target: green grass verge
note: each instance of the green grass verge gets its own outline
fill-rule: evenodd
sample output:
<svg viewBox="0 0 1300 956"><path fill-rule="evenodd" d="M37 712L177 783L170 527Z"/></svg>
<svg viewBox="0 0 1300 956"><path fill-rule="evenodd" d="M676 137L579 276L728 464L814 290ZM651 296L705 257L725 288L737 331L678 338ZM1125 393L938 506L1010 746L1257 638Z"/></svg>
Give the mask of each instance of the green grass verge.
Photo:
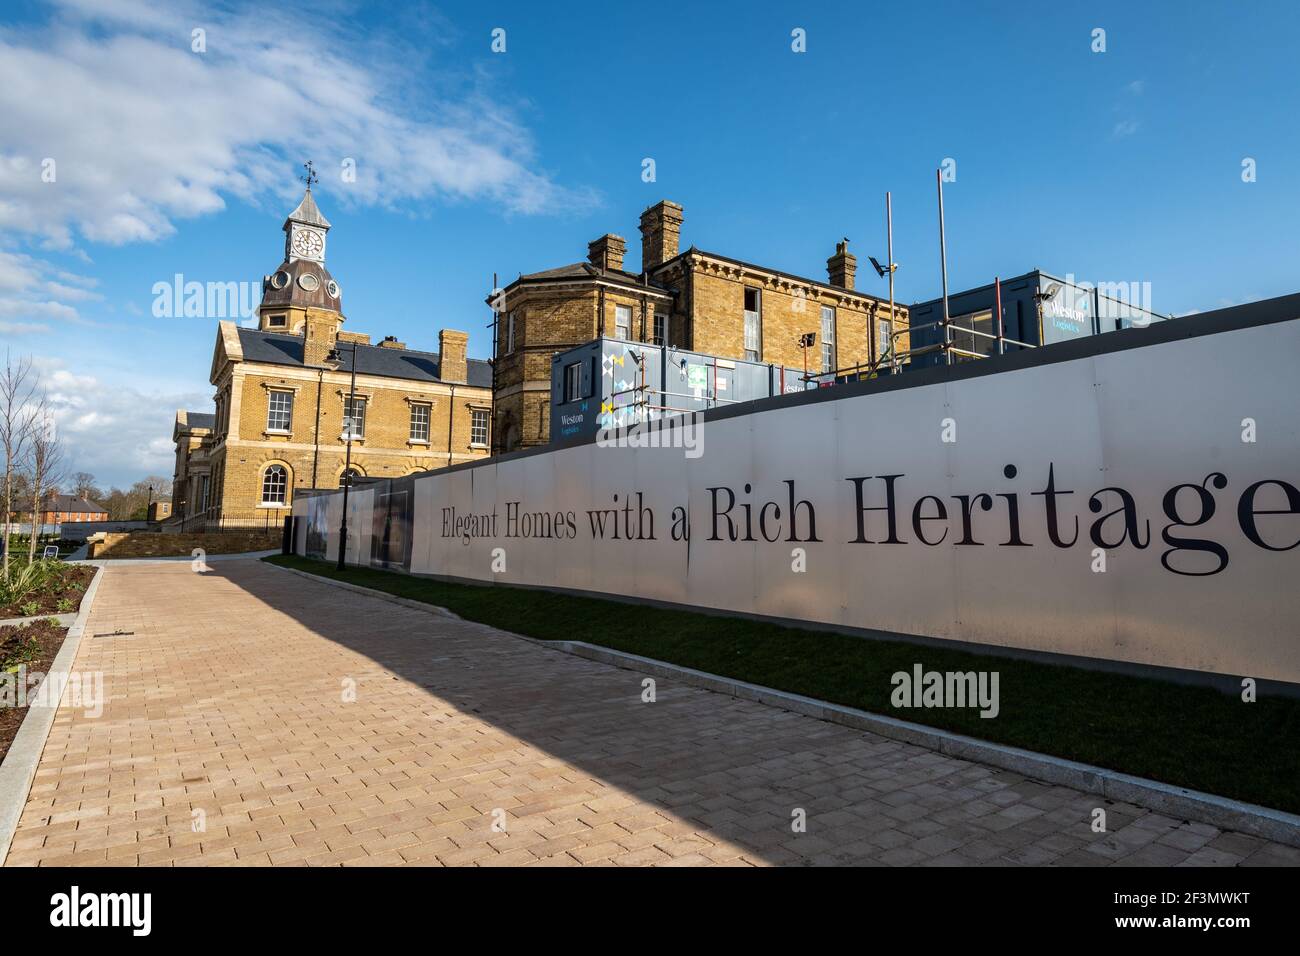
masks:
<svg viewBox="0 0 1300 956"><path fill-rule="evenodd" d="M582 641L855 708L1300 814L1300 699L1262 699L1252 704L1211 689L899 642L870 640L836 633L512 587L456 584L368 569L338 570L318 560L276 555L263 560L448 608L461 617L538 639ZM938 671L998 670L1001 712L996 718L982 719L974 709L895 709L890 705L891 675L917 664Z"/></svg>

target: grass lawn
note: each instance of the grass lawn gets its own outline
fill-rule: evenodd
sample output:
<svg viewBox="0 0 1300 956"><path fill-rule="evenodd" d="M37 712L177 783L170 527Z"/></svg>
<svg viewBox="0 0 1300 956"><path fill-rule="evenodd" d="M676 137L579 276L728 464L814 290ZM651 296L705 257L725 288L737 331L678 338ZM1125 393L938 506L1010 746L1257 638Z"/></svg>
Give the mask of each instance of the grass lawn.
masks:
<svg viewBox="0 0 1300 956"><path fill-rule="evenodd" d="M511 587L455 584L375 570L350 568L342 573L323 561L276 555L263 560L448 608L464 618L539 639L583 641L905 720L1300 814L1300 699L1263 699L1250 704L1215 690L986 655L778 626L773 624ZM976 709L894 709L890 703L892 673L911 670L916 663L937 671L999 671L1000 713L996 718L980 719Z"/></svg>

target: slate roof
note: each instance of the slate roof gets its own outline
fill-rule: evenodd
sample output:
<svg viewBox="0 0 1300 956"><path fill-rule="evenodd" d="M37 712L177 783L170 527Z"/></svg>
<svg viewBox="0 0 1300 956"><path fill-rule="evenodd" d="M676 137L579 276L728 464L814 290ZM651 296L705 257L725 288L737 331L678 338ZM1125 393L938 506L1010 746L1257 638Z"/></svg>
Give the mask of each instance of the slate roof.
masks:
<svg viewBox="0 0 1300 956"><path fill-rule="evenodd" d="M215 424L215 414L186 410L186 420L189 427L196 428L203 428L212 429Z"/></svg>
<svg viewBox="0 0 1300 956"><path fill-rule="evenodd" d="M52 512L79 513L107 513L108 509L97 503L72 495L58 494L49 496L46 501L46 510Z"/></svg>
<svg viewBox="0 0 1300 956"><path fill-rule="evenodd" d="M407 349L397 349L358 344L356 348L357 373L424 382L440 382L440 354ZM240 327L238 333L245 361L303 367L303 339L295 335L269 332ZM468 385L490 389L492 385L492 370L489 361L470 358L467 363ZM351 372L352 344L342 343L339 351L343 362L339 371Z"/></svg>
<svg viewBox="0 0 1300 956"><path fill-rule="evenodd" d="M643 283L639 274L613 269L603 270L589 262L577 262L529 274L522 274L509 286L512 287L520 282L557 281L576 279L600 279L611 280L619 283L660 292L666 291L665 288L652 282L648 284Z"/></svg>
<svg viewBox="0 0 1300 956"><path fill-rule="evenodd" d="M308 188L298 206L288 215L287 219L330 229L330 224L321 213L314 199L310 188Z"/></svg>

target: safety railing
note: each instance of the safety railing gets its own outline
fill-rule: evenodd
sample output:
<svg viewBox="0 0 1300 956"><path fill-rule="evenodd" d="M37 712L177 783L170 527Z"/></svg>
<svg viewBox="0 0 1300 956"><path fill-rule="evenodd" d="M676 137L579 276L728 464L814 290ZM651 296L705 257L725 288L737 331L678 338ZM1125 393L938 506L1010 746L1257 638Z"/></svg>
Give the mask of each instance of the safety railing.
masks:
<svg viewBox="0 0 1300 956"><path fill-rule="evenodd" d="M928 354L941 353L946 354L945 363L950 364L954 360L975 360L1006 354L1007 348L1032 349L1038 346L1008 337L1000 333L990 333L937 320L932 322L891 331L889 346L874 362L859 363L830 371L808 375L808 381L818 386L829 385L839 381L857 381L875 377L886 366L894 374L914 359ZM947 329L940 341L899 351L896 340L934 327L943 330L946 323ZM994 343L989 352L969 350L954 342L954 336L972 336Z"/></svg>

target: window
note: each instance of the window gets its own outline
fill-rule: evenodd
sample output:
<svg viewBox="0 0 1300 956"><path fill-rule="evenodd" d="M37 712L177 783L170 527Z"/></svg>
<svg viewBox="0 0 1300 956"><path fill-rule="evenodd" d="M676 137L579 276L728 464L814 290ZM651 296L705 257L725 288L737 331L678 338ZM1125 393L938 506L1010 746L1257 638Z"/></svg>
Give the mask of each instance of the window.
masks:
<svg viewBox="0 0 1300 956"><path fill-rule="evenodd" d="M354 395L351 399L345 398L344 407L343 438L347 439L350 431L351 438L355 440L364 439L367 399Z"/></svg>
<svg viewBox="0 0 1300 956"><path fill-rule="evenodd" d="M576 362L565 365L563 383L563 401L567 403L579 400L583 397L582 392L582 362Z"/></svg>
<svg viewBox="0 0 1300 956"><path fill-rule="evenodd" d="M892 353L893 346L892 333L892 327L890 319L877 319L877 359L888 356Z"/></svg>
<svg viewBox="0 0 1300 956"><path fill-rule="evenodd" d="M512 311L507 314L506 323L506 344L505 353L510 354L515 351L516 337L516 313Z"/></svg>
<svg viewBox="0 0 1300 956"><path fill-rule="evenodd" d="M275 328L281 328L286 326L286 314L277 314L269 316L268 325Z"/></svg>
<svg viewBox="0 0 1300 956"><path fill-rule="evenodd" d="M622 305L615 305L615 337L619 339L626 340L631 339L631 331L632 311L630 306Z"/></svg>
<svg viewBox="0 0 1300 956"><path fill-rule="evenodd" d="M759 289L745 288L744 293L744 339L745 359L758 362L761 352L761 305Z"/></svg>
<svg viewBox="0 0 1300 956"><path fill-rule="evenodd" d="M993 336L993 318L991 309L950 317L950 333L952 345L957 349L986 356L995 354L996 342ZM953 358L958 361L968 360L969 356L957 354ZM986 333L976 336L975 332Z"/></svg>
<svg viewBox="0 0 1300 956"><path fill-rule="evenodd" d="M282 465L271 465L264 473L262 489L262 504L282 504L286 503L287 483L287 471Z"/></svg>
<svg viewBox="0 0 1300 956"><path fill-rule="evenodd" d="M653 317L653 344L662 346L667 344L666 335L666 315L660 311L656 310Z"/></svg>
<svg viewBox="0 0 1300 956"><path fill-rule="evenodd" d="M821 318L821 344L822 372L833 372L836 368L836 310L832 307L823 305L820 310Z"/></svg>
<svg viewBox="0 0 1300 956"><path fill-rule="evenodd" d="M291 427L293 398L293 393L286 391L269 391L268 396L268 406L267 431L288 432Z"/></svg>
<svg viewBox="0 0 1300 956"><path fill-rule="evenodd" d="M411 408L410 431L410 442L428 443L430 432L430 414L431 408L430 404L412 403Z"/></svg>
<svg viewBox="0 0 1300 956"><path fill-rule="evenodd" d="M488 442L489 418L489 409L473 408L471 412L471 432L470 439L472 445L481 445L486 446Z"/></svg>

